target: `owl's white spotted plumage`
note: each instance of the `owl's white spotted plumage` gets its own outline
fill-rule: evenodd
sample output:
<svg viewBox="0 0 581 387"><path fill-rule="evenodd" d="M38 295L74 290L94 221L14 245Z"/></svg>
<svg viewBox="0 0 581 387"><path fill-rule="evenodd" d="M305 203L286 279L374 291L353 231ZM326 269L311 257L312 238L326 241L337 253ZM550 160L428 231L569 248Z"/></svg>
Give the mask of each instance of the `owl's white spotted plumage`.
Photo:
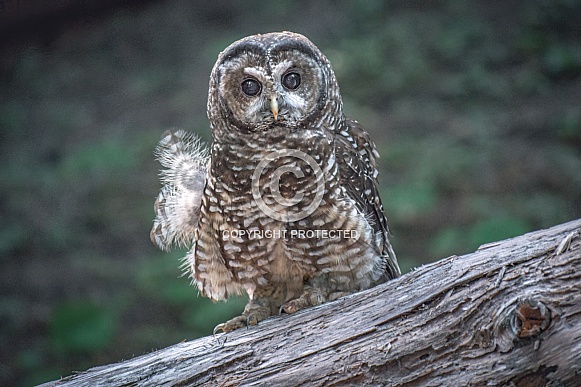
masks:
<svg viewBox="0 0 581 387"><path fill-rule="evenodd" d="M355 121L344 117L339 88L330 64L324 55L303 35L287 32L249 36L232 44L221 53L211 75L208 102L208 116L211 124L213 139L208 160L192 138L181 132L166 134L158 149L159 158L166 170L162 174L163 187L157 202L152 240L166 250L172 243L191 245L185 262L191 276L201 294L215 300L222 300L233 294L246 294L250 299L242 315L218 326L220 330L228 331L262 320L282 310L288 313L376 285L401 274L388 237L389 232L377 187L376 150L367 132Z"/></svg>

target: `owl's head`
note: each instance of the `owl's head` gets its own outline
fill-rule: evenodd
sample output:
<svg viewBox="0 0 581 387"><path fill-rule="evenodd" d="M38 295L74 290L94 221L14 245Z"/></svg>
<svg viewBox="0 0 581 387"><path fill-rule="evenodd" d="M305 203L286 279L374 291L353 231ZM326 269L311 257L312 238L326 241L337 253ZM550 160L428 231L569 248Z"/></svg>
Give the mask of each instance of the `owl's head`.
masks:
<svg viewBox="0 0 581 387"><path fill-rule="evenodd" d="M250 36L233 43L221 53L213 69L210 84L208 104L208 116L214 130L217 122L224 123L231 129L244 132L258 132L277 127L298 128L307 128L312 125L321 124L326 115L335 116L342 115L342 104L336 79L328 60L312 42L302 35L289 32L282 32Z"/></svg>

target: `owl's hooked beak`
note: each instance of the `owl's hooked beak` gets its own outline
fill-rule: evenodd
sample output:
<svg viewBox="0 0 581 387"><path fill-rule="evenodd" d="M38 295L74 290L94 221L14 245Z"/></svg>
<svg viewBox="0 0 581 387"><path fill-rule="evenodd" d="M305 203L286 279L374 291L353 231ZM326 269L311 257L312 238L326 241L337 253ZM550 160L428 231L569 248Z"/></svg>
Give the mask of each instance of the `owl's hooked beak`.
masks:
<svg viewBox="0 0 581 387"><path fill-rule="evenodd" d="M277 95L276 94L272 94L270 97L270 108L273 114L275 122L277 119L279 110L278 109Z"/></svg>

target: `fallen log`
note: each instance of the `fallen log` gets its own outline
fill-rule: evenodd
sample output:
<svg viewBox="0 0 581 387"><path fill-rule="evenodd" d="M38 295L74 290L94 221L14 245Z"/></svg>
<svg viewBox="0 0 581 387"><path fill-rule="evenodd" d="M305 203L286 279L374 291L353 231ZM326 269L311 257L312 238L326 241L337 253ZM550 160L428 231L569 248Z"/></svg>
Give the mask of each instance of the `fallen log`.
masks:
<svg viewBox="0 0 581 387"><path fill-rule="evenodd" d="M97 367L42 386L176 386L199 385L233 386L366 385L476 386L485 385L534 386L581 386L581 218L567 223L514 238L481 246L476 252L462 256L452 256L419 268L397 279L365 291L290 315L277 316L248 328L182 343L119 363Z"/></svg>

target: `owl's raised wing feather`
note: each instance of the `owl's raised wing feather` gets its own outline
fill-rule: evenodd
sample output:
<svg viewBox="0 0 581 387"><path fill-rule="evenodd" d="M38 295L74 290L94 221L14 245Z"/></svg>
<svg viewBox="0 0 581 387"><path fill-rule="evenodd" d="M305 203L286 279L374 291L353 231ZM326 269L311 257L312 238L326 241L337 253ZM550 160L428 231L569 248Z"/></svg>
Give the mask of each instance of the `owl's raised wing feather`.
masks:
<svg viewBox="0 0 581 387"><path fill-rule="evenodd" d="M161 170L160 177L163 185L155 203L155 211L156 215L150 235L151 240L162 250L170 250L172 245L189 247L194 237L195 230L198 224L202 197L206 181L207 170L210 158L208 150L204 147L199 138L183 130L165 132L156 149L156 157L164 169Z"/></svg>
<svg viewBox="0 0 581 387"><path fill-rule="evenodd" d="M389 230L378 190L376 159L379 155L374 144L366 130L356 121L350 119L346 119L345 124L335 136L337 158L340 171L340 183L347 188L348 195L354 202L360 212L365 215L376 234L376 242L380 252L384 259L386 274L389 278L395 278L401 274L394 251L389 241Z"/></svg>

